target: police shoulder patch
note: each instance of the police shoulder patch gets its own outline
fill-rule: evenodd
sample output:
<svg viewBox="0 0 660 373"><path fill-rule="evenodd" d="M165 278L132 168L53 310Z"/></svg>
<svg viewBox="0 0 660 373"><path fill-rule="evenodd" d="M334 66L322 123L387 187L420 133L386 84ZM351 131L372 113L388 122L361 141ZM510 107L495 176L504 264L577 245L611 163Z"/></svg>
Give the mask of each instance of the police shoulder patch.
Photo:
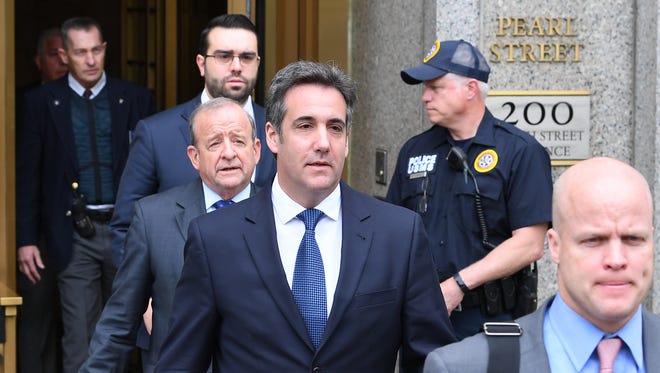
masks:
<svg viewBox="0 0 660 373"><path fill-rule="evenodd" d="M423 60L424 63L428 62L431 59L439 52L440 46L440 41L436 40L430 50L427 54Z"/></svg>
<svg viewBox="0 0 660 373"><path fill-rule="evenodd" d="M498 154L492 149L488 149L481 152L476 158L474 162L474 168L477 172L484 173L488 172L495 168L498 162Z"/></svg>

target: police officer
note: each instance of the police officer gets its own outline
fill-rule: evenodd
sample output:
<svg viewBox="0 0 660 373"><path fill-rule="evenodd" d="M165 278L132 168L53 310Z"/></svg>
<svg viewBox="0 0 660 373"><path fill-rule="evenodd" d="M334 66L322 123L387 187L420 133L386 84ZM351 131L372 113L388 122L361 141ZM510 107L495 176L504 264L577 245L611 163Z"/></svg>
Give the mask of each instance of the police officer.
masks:
<svg viewBox="0 0 660 373"><path fill-rule="evenodd" d="M508 321L522 313L532 311L524 304L531 294L525 294L523 271L542 256L545 234L551 219L552 182L549 156L542 146L531 136L510 124L494 118L485 106L490 68L481 53L471 44L463 40L452 40L435 43L420 65L401 71L401 76L406 84L424 84L422 99L432 126L426 131L408 140L401 149L387 196L388 201L416 211L421 214L430 239L441 288L458 339L477 333L485 321Z"/></svg>

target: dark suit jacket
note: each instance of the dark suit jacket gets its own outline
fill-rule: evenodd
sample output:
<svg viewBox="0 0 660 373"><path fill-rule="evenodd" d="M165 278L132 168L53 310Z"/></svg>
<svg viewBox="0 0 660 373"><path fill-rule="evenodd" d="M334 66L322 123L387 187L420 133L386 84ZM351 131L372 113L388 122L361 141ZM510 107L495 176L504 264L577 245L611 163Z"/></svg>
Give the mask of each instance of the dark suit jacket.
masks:
<svg viewBox="0 0 660 373"><path fill-rule="evenodd" d="M144 373L152 373L161 346L166 334L176 285L183 265L183 250L190 221L205 212L204 199L201 179L141 199L136 203L134 216L127 234L127 254L118 271L113 284L113 293L103 311L90 344L89 356L80 372L124 372L136 342L136 330L142 323L142 316L149 298L153 299L153 326L148 350L141 355Z"/></svg>
<svg viewBox="0 0 660 373"><path fill-rule="evenodd" d="M17 246L36 245L42 233L45 237L49 255L46 259L53 270L58 271L64 269L70 260L73 238L73 228L70 213L72 202L71 182L78 178L78 165L71 121L70 95L71 91L68 85L68 76L49 82L27 93L20 122L17 126L17 232ZM143 87L124 81L107 77L106 87L111 105L113 175L117 188L129 151L129 131L133 130L138 120L151 114L156 110L151 93Z"/></svg>
<svg viewBox="0 0 660 373"><path fill-rule="evenodd" d="M185 249L184 267L176 291L169 333L163 345L156 372L200 372L205 370L212 358L214 371L231 372L303 372L319 366L323 372L393 372L399 346L402 353L401 365L407 371L420 371L426 354L436 347L454 341L453 331L450 325L420 217L412 211L385 203L357 192L342 183L341 189L342 219L342 247L340 272L333 305L321 344L315 352L289 287L279 255L270 186L246 201L225 208L219 213L207 214L191 221Z"/></svg>
<svg viewBox="0 0 660 373"><path fill-rule="evenodd" d="M201 95L192 100L142 120L138 123L125 170L120 183L114 215L110 224L113 244L113 255L115 264L119 265L124 255L124 238L132 217L134 202L141 198L195 180L198 176L187 155L186 147L191 143L188 121L191 113L201 103ZM262 141L261 158L256 167L255 185L264 186L272 181L276 169L275 160L265 141L265 112L263 107L253 103L257 135Z"/></svg>
<svg viewBox="0 0 660 373"><path fill-rule="evenodd" d="M487 337L481 333L456 343L438 349L432 352L427 358L424 368L424 373L453 372L487 372L489 353ZM550 373L550 366L544 343L543 330L544 317L548 306L554 297L544 303L544 305L534 312L517 320L523 329L523 333L520 339L520 372ZM643 333L644 359L647 372L660 372L660 356L657 352L657 347L660 342L660 317L643 309L642 321Z"/></svg>

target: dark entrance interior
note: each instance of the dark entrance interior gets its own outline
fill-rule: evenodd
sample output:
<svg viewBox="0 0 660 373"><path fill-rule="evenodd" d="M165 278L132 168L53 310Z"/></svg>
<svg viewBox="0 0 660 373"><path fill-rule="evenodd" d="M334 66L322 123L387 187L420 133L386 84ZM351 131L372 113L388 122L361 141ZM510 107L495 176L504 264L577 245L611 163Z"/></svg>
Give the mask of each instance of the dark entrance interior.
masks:
<svg viewBox="0 0 660 373"><path fill-rule="evenodd" d="M44 29L58 27L66 19L76 16L89 16L99 20L108 45L105 68L108 75L127 79L150 88L154 92L159 110L166 108L165 86L168 79L176 79L174 92L167 92L170 96L168 104L183 102L193 97L200 92L203 83L195 63L199 34L206 23L213 17L227 12L227 0L189 0L177 1L174 9L163 0L84 1L80 0L21 0L15 2L16 68L15 83L19 89L39 80L39 75L33 62L38 35ZM164 64L167 54L176 54L175 73L166 72ZM176 30L173 39L164 37L168 30ZM165 15L166 11L175 13L174 17Z"/></svg>

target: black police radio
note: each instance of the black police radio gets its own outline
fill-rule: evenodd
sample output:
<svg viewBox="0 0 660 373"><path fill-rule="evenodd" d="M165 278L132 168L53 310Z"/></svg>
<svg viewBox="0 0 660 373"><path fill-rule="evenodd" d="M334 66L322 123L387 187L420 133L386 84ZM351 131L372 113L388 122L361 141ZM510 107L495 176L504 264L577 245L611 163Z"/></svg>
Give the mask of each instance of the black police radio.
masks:
<svg viewBox="0 0 660 373"><path fill-rule="evenodd" d="M95 235L95 229L92 221L87 212L87 201L85 196L77 192L78 186L77 182L72 182L73 196L71 212L74 226L79 235L85 238L89 238Z"/></svg>
<svg viewBox="0 0 660 373"><path fill-rule="evenodd" d="M465 182L466 184L468 175L472 178L475 188L475 192L474 196L475 200L475 205L478 221L482 237L482 243L486 249L494 249L496 246L488 241L488 231L482 205L481 197L476 177L468 165L467 160L467 156L461 148L453 145L447 154L446 159L452 169L464 172Z"/></svg>
<svg viewBox="0 0 660 373"><path fill-rule="evenodd" d="M537 305L538 270L535 262L512 275L504 277L498 280L488 281L482 285L485 301L483 306L486 315L496 315L507 309L512 313L513 319L533 312ZM475 206L482 237L482 243L486 249L494 249L495 245L488 241L488 231L481 201L481 197L476 177L468 165L466 153L459 147L453 145L446 157L451 169L464 172L466 184L468 175L472 178L475 188Z"/></svg>

